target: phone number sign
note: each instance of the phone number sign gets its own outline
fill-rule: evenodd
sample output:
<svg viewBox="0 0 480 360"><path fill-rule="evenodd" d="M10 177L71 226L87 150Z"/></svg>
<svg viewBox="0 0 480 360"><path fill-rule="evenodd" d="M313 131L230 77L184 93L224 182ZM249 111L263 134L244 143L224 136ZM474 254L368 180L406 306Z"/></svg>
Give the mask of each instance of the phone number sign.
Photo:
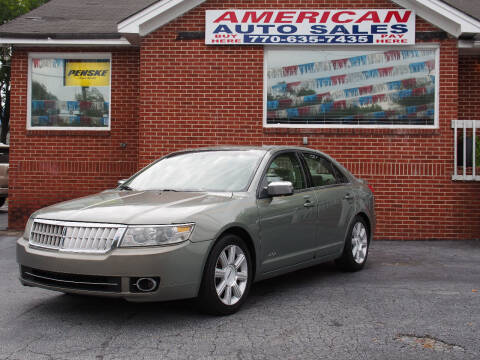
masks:
<svg viewBox="0 0 480 360"><path fill-rule="evenodd" d="M286 45L320 44L407 45L415 44L415 14L412 10L398 9L390 9L356 10L206 10L206 29L205 44L212 45L276 44Z"/></svg>

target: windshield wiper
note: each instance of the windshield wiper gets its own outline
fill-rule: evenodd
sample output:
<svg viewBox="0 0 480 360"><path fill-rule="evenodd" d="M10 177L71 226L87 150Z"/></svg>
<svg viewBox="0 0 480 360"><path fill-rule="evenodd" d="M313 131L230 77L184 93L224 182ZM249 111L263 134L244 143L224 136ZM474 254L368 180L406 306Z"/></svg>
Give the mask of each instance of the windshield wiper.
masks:
<svg viewBox="0 0 480 360"><path fill-rule="evenodd" d="M162 189L158 191L165 192L178 192L178 190L172 189Z"/></svg>

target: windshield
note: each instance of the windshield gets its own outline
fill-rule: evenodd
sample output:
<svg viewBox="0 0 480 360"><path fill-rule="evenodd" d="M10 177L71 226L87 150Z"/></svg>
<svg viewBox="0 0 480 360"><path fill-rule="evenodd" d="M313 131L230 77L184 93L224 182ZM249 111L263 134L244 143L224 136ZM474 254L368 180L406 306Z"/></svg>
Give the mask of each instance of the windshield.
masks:
<svg viewBox="0 0 480 360"><path fill-rule="evenodd" d="M203 191L232 192L246 190L253 175L265 153L263 150L225 151L206 151L187 153L177 155L163 159L151 165L122 185L124 189L139 190Z"/></svg>

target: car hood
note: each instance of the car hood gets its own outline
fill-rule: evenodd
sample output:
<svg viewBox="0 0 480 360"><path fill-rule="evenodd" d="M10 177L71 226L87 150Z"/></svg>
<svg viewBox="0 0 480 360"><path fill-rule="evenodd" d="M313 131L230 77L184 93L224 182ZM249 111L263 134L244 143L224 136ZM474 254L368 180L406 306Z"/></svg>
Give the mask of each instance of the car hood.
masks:
<svg viewBox="0 0 480 360"><path fill-rule="evenodd" d="M67 221L96 222L133 225L158 224L168 224L195 221L195 215L216 206L225 205L232 200L233 193L187 192L159 191L126 191L108 190L101 193L53 205L40 210L34 214L35 218Z"/></svg>

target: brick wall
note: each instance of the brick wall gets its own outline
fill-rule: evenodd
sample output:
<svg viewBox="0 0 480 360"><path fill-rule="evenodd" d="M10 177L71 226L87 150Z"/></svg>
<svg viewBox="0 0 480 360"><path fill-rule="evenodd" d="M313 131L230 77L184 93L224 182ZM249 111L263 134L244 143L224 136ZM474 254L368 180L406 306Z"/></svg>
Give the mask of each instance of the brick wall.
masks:
<svg viewBox="0 0 480 360"><path fill-rule="evenodd" d="M113 51L112 131L104 136L94 136L90 134L27 132L25 128L26 108L27 52L17 50L13 61L12 138L10 205L10 227L20 228L31 211L54 202L111 187L117 179L130 174L137 168L168 152L181 148L229 144L253 145L270 144L301 145L303 136L308 136L312 148L322 150L336 158L354 173L372 183L376 195L378 224L376 238L381 239L451 239L480 238L480 184L452 182L453 142L450 121L458 117L458 51L455 38L441 41L440 78L440 128L432 130L344 129L263 129L262 124L263 102L263 48L259 46L206 46L203 40L175 41L178 31L204 31L204 9L239 8L393 8L398 6L386 0L315 1L309 0L284 2L263 0L253 1L211 0L142 39L140 51L140 70L138 74L138 52ZM417 31L439 31L435 27L417 17ZM129 144L125 151L118 148L121 141ZM136 89L136 80L139 75L140 93ZM130 80L124 83L126 71ZM135 120L138 102L138 124Z"/></svg>
<svg viewBox="0 0 480 360"><path fill-rule="evenodd" d="M480 116L479 112L480 108L480 55L462 55L459 59L459 113L458 115L460 120L480 120Z"/></svg>
<svg viewBox="0 0 480 360"><path fill-rule="evenodd" d="M10 131L10 140L11 146L9 180L9 228L18 229L23 227L27 218L33 211L50 204L100 191L115 186L117 180L129 176L136 171L138 162L138 103L139 51L135 50L102 49L102 52L108 51L112 52L111 131L56 131L26 130L28 54L28 49L15 49L12 61L12 87ZM53 50L35 48L30 50L36 52ZM79 51L72 49L61 49L66 52ZM122 149L119 143L126 143L127 147Z"/></svg>

